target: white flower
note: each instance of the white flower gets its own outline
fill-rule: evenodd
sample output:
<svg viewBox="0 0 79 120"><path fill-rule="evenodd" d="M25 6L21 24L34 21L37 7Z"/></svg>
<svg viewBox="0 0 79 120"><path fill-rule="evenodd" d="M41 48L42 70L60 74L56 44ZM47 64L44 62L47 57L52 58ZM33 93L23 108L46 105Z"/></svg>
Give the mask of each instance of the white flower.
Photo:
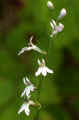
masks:
<svg viewBox="0 0 79 120"><path fill-rule="evenodd" d="M48 1L47 4L48 8L53 9L54 7L53 3L50 1Z"/></svg>
<svg viewBox="0 0 79 120"><path fill-rule="evenodd" d="M41 50L41 49L32 43L33 37L34 36L31 36L30 41L28 45L28 47L25 47L21 49L21 51L17 54L20 55L26 51L30 51L33 50L38 52L42 54L46 54L46 52Z"/></svg>
<svg viewBox="0 0 79 120"><path fill-rule="evenodd" d="M32 100L28 100L30 101L26 102L23 104L18 112L18 114L19 114L24 111L27 116L31 115L30 114L30 111L29 106L31 105L35 105L35 104Z"/></svg>
<svg viewBox="0 0 79 120"><path fill-rule="evenodd" d="M55 21L56 20L51 19L53 20L50 22L51 29L52 27L52 32L50 36L51 37L52 37L58 33L63 31L64 27L65 26L61 23L60 23L57 25Z"/></svg>
<svg viewBox="0 0 79 120"><path fill-rule="evenodd" d="M39 76L41 73L44 77L45 75L46 77L47 73L51 73L52 75L53 71L54 70L52 70L47 67L46 68L45 61L46 60L42 59L42 64L38 58L38 60L39 67L36 73L35 72L35 76Z"/></svg>
<svg viewBox="0 0 79 120"><path fill-rule="evenodd" d="M62 8L58 17L58 20L62 19L62 17L63 19L65 15L66 17L67 12L65 8Z"/></svg>
<svg viewBox="0 0 79 120"><path fill-rule="evenodd" d="M62 32L63 28L64 30L64 25L61 23L59 23L57 27L57 32Z"/></svg>
<svg viewBox="0 0 79 120"><path fill-rule="evenodd" d="M22 93L21 96L22 98L25 94L29 100L30 96L31 97L30 93L32 90L32 93L35 89L34 85L31 83L27 77L26 76L23 80L25 85L26 85L26 87Z"/></svg>

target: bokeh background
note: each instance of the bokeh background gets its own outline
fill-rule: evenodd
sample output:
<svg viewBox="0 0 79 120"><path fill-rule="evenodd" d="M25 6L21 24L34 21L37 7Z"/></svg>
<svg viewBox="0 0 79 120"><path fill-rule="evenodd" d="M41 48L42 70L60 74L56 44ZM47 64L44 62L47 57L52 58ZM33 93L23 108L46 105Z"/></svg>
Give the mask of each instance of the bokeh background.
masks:
<svg viewBox="0 0 79 120"><path fill-rule="evenodd" d="M0 0L0 120L36 120L79 120L79 0L53 0L53 2L55 7L54 11L47 8L47 0ZM32 108L31 106L31 115L27 118L23 112L21 115L16 114L24 100L20 98L20 95L24 88L24 83L23 85L22 78L27 75L36 86L39 86L39 88L33 97L34 101L35 100L37 99L43 106L40 110L38 107ZM60 11L63 7L67 9L67 16L61 21L65 26L65 28L63 32L56 35L53 39L49 37L51 29L49 23L52 18L56 19ZM40 77L36 78L34 76L35 71L36 71L38 66L37 63L37 59L42 57L46 59L46 63L49 67L50 68L54 70L54 74L53 75L49 75L45 78ZM34 41L33 39L34 44L36 44L42 49L47 51L47 56L40 55L40 54L33 51L29 52L25 52L23 55L19 56L17 55L20 49L27 45L29 38L32 34L34 37ZM41 84L39 84L40 82L41 80Z"/></svg>

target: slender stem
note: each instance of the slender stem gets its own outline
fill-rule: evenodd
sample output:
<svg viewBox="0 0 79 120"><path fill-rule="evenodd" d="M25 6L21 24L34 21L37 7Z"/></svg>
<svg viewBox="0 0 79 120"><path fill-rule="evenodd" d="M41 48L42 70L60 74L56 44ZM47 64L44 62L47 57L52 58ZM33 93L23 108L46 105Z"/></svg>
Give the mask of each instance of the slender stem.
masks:
<svg viewBox="0 0 79 120"><path fill-rule="evenodd" d="M38 101L41 102L40 99L41 88L42 84L43 76L41 76L39 81L38 88ZM40 110L38 107L37 112L37 113L34 119L34 120L38 119L39 120L39 116Z"/></svg>

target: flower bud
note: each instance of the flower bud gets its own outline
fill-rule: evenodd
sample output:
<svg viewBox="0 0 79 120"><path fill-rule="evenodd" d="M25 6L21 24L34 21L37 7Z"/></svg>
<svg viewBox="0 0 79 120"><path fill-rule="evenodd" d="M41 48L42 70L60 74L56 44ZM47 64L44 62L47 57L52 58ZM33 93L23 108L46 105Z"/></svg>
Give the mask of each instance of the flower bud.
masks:
<svg viewBox="0 0 79 120"><path fill-rule="evenodd" d="M62 23L58 23L60 24L57 26L57 32L62 32L64 28L64 25Z"/></svg>
<svg viewBox="0 0 79 120"><path fill-rule="evenodd" d="M58 17L58 20L62 19L62 17L63 19L65 15L66 17L67 12L65 8L63 8L63 10L62 8Z"/></svg>
<svg viewBox="0 0 79 120"><path fill-rule="evenodd" d="M47 4L48 8L53 9L54 7L53 3L50 1L48 1Z"/></svg>

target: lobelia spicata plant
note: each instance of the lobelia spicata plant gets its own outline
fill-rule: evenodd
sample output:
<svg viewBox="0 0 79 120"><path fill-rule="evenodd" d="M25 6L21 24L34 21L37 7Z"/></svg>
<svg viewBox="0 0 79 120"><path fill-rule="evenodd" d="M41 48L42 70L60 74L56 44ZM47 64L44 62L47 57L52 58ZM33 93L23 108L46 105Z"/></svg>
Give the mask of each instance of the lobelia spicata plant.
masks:
<svg viewBox="0 0 79 120"><path fill-rule="evenodd" d="M38 87L33 84L32 83L28 78L29 77L24 77L23 80L25 87L25 88L21 95L21 98L24 98L22 97L26 98L26 100L21 107L18 112L18 114L19 114L24 111L27 116L31 115L30 114L30 106L40 106L42 105L38 102L39 103L35 103L32 99L31 101L31 92L34 92L36 89ZM52 29L51 35L48 37L52 37L53 39L54 35L58 34L58 33L63 31L64 27L64 25L59 21L64 18L65 15L66 17L66 13L67 13L65 8L62 8L60 11L59 16L58 14L57 20L52 19L51 22L49 22ZM37 60L39 67L35 73L35 77L39 77L37 76L41 75L45 77L47 76L47 73L53 74L54 72L54 71L50 69L46 66L45 59L42 58L42 61L38 60L40 59ZM38 47L35 45L34 46L32 39L33 41L33 36L30 37L30 42L29 42L27 47L22 48L20 52L17 54L19 55L23 54L26 50L26 52L33 50L41 54L46 55L47 55L47 52L42 50ZM47 7L52 10L54 9L54 4L50 1L47 2Z"/></svg>

